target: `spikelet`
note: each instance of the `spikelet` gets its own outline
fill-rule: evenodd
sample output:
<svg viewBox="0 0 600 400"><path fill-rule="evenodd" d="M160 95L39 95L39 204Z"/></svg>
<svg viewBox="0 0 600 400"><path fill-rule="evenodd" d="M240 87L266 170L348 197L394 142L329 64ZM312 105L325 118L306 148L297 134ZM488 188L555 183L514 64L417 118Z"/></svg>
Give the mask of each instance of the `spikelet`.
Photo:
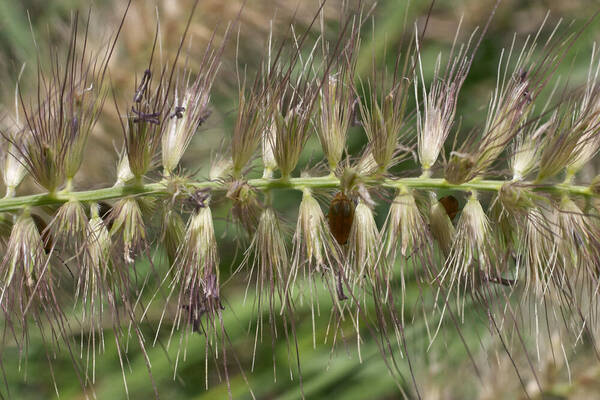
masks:
<svg viewBox="0 0 600 400"><path fill-rule="evenodd" d="M293 88L289 88L291 93L283 93L279 102L274 116L275 130L271 143L274 158L281 173L283 178L288 178L296 166L300 157L300 155L312 131L312 111L317 98L314 92L313 84L310 80L298 79Z"/></svg>
<svg viewBox="0 0 600 400"><path fill-rule="evenodd" d="M365 277L368 284L375 284L381 276L377 269L379 264L378 252L380 241L380 235L374 218L373 211L360 196L354 212L354 219L350 233L349 242L349 262L353 270L353 274L352 278L359 284Z"/></svg>
<svg viewBox="0 0 600 400"><path fill-rule="evenodd" d="M444 207L437 199L435 195L430 195L429 220L429 226L432 237L435 239L442 251L443 255L447 257L450 253L456 234L456 230Z"/></svg>
<svg viewBox="0 0 600 400"><path fill-rule="evenodd" d="M184 77L186 82L180 99L177 89L174 94L175 98L173 112L168 118L166 130L162 138L162 162L165 175L170 175L174 171L191 141L199 126L203 124L210 114L208 107L210 96L210 91L220 66L220 58L223 47L219 49L213 48L211 38L200 64L200 70L195 80L190 84L190 76Z"/></svg>
<svg viewBox="0 0 600 400"><path fill-rule="evenodd" d="M519 132L523 122L531 111L533 104L544 83L543 76L559 57L559 50L549 52L543 60L538 64L533 60L533 53L537 45L538 35L532 40L528 37L522 49L518 54L514 66L510 65L513 54L516 50L514 37L503 67L504 50L499 65L496 86L489 102L488 113L485 124L479 136L471 136L457 149L453 151L445 171L445 179L452 183L457 184L469 181L485 173L498 158ZM508 72L511 67L513 72Z"/></svg>
<svg viewBox="0 0 600 400"><path fill-rule="evenodd" d="M463 290L477 288L482 281L497 280L501 279L502 266L497 264L496 253L490 228L490 223L476 195L471 195L463 209L457 226L456 235L449 255L445 263L441 280L449 283L450 288L457 289L458 294Z"/></svg>
<svg viewBox="0 0 600 400"><path fill-rule="evenodd" d="M285 291L290 269L290 262L285 241L285 237L280 224L280 219L272 208L268 206L262 210L252 241L244 255L240 268L246 268L247 284L245 295L246 300L250 286L254 285L255 292L260 294L255 301L256 328L255 332L254 355L256 354L256 348L258 341L262 339L265 321L264 315L269 314L267 323L272 337L277 339L280 334L277 327L276 314L281 313L285 319L289 318L292 308L288 295ZM287 336L287 322L284 326L286 338Z"/></svg>
<svg viewBox="0 0 600 400"><path fill-rule="evenodd" d="M408 257L410 253L422 250L421 246L426 245L426 231L424 228L425 224L416 203L413 193L404 188L400 188L398 191L390 207L388 215L383 232L386 232L385 249L386 256L395 258L396 247L400 244L400 252L403 257Z"/></svg>
<svg viewBox="0 0 600 400"><path fill-rule="evenodd" d="M428 92L426 88L418 39L419 35L415 34L420 77L414 76L414 87L417 110L417 132L419 161L423 171L429 171L436 161L449 134L454 122L457 101L460 91L468 72L470 61L466 54L469 50L470 42L465 46L461 46L455 56L451 55L443 77L440 74L441 54L437 57L434 68L434 75ZM422 112L420 106L419 95L419 82L422 90ZM453 51L456 43L460 27L456 33L453 44Z"/></svg>
<svg viewBox="0 0 600 400"><path fill-rule="evenodd" d="M104 329L101 329L106 315L110 317L116 313L115 306L117 302L114 296L113 278L111 268L111 242L110 235L106 226L100 215L100 206L93 203L90 207L90 218L86 228L86 240L78 276L75 297L80 299L82 308L81 315L81 326L82 348L85 346L87 364L92 363L92 374L91 381L95 382L96 346L100 352L104 345Z"/></svg>
<svg viewBox="0 0 600 400"><path fill-rule="evenodd" d="M177 288L179 292L177 300L177 312L175 318L175 325L185 324L185 328L197 332L215 331L216 327L217 315L222 307L220 298L219 281L219 259L210 205L210 193L203 191L196 191L191 197L194 209L185 229L185 236L178 259L175 262L175 271L171 286L171 292ZM202 319L205 315L207 319L207 326L202 325Z"/></svg>
<svg viewBox="0 0 600 400"><path fill-rule="evenodd" d="M277 126L274 120L265 130L263 134L262 141L262 158L264 169L263 174L263 178L272 178L274 172L278 167L277 162L275 158L274 152L274 148L277 138L276 134Z"/></svg>
<svg viewBox="0 0 600 400"><path fill-rule="evenodd" d="M407 133L403 131L404 123L404 117L408 95L408 84L405 80L395 77L394 81L389 91L380 93L383 98L379 99L376 89L372 91L371 105L369 109L363 102L360 107L363 126L369 140L369 145L373 158L377 164L379 173L385 173L396 162L395 158L398 146L399 137Z"/></svg>
<svg viewBox="0 0 600 400"><path fill-rule="evenodd" d="M14 196L17 187L19 186L26 175L26 168L19 149L23 144L24 136L24 128L21 122L18 103L19 91L19 82L15 87L15 110L14 121L10 120L7 125L6 129L0 130L0 165L2 165L2 178L3 182L6 187L6 198ZM20 81L25 66L23 66L19 75L18 82Z"/></svg>
<svg viewBox="0 0 600 400"><path fill-rule="evenodd" d="M24 164L20 159L21 157L18 152L15 145L11 142L19 139L13 139L5 141L7 143L0 143L0 160L2 167L2 176L3 182L6 187L6 197L10 197L14 196L17 187L20 185L27 173Z"/></svg>
<svg viewBox="0 0 600 400"><path fill-rule="evenodd" d="M242 86L239 91L237 119L234 128L231 143L232 171L235 178L240 177L243 170L254 155L260 143L266 128L271 118L273 108L267 98L267 93L265 88L257 76L255 84L247 94L245 86Z"/></svg>
<svg viewBox="0 0 600 400"><path fill-rule="evenodd" d="M309 189L303 189L303 195L298 214L296 229L293 239L293 253L291 269L288 280L287 287L293 289L300 273L304 284L310 286L306 289L310 292L309 297L312 305L315 288L315 279L326 274L333 278L339 278L343 267L343 256L342 251L336 242L327 224L325 216L318 202ZM338 298L344 298L339 279L336 279L337 283Z"/></svg>
<svg viewBox="0 0 600 400"><path fill-rule="evenodd" d="M166 208L163 214L162 221L163 219L163 230L162 234L164 246L168 256L169 265L173 265L177 257L180 246L184 243L185 231L185 223L178 212L170 208Z"/></svg>
<svg viewBox="0 0 600 400"><path fill-rule="evenodd" d="M31 290L45 269L48 260L44 251L44 245L35 223L28 211L24 211L17 219L12 229L6 252L2 261L2 298L4 298L9 289L13 285L17 286L24 284ZM22 282L12 282L15 277L24 281Z"/></svg>
<svg viewBox="0 0 600 400"><path fill-rule="evenodd" d="M56 213L53 220L50 223L47 228L56 244L64 249L70 249L78 257L82 247L86 241L88 220L83 205L79 202L75 200L70 200L61 206Z"/></svg>
<svg viewBox="0 0 600 400"><path fill-rule="evenodd" d="M242 225L248 234L254 233L258 224L261 207L255 190L245 182L237 180L231 183L226 196L233 201L232 214L234 219Z"/></svg>
<svg viewBox="0 0 600 400"><path fill-rule="evenodd" d="M110 231L111 236L119 235L121 243L123 244L123 259L128 263L134 263L136 253L140 250L146 238L145 225L141 209L137 199L132 197L128 197L118 201L112 209L109 217L112 222L112 227Z"/></svg>

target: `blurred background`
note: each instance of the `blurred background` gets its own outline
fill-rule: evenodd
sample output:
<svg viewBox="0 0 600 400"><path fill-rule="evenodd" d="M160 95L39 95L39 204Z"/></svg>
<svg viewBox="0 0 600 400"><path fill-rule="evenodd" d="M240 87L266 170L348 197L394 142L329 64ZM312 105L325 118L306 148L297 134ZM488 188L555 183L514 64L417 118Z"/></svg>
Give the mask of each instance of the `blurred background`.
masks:
<svg viewBox="0 0 600 400"><path fill-rule="evenodd" d="M559 332L539 333L526 323L520 331L530 346L542 392L538 390L527 357L514 350L510 360L497 338L489 334L488 320L479 310L466 311L459 330L452 323L444 324L435 343L430 348L422 315L407 313L407 346L421 394L425 399L501 399L525 398L521 385L528 387L533 398L598 398L600 394L600 365L582 343L576 350L561 341ZM416 397L404 354L397 355L405 381L398 383L391 377L375 342L365 330L359 356L351 320L342 331L348 336L334 337L328 332L330 300L327 293L320 293L321 313L312 317L309 304L299 304L296 327L301 358L304 394L309 399L399 399L400 387L410 397ZM185 169L206 177L211 159L226 149L235 121L238 83L236 70L245 70L250 79L263 60L272 28L275 44L289 34L289 24L294 20L296 32L304 32L320 5L314 0L249 0L225 48L222 65L211 94L211 116L198 133L182 160ZM0 0L0 100L5 114L14 114L14 85L23 64L27 65L21 83L24 93L33 88L37 58L43 63L48 43L58 46L67 40L73 11L78 9L85 16L91 4L90 44L100 46L115 32L126 2L118 0L21 0ZM78 399L94 395L99 399L126 398L124 374L130 399L153 397L151 380L137 342L131 338L123 374L110 329L106 328L104 349L96 356L94 389L83 391L65 347L52 350L48 355L39 334L31 334L28 357L21 356L18 349L7 344L0 353L5 381L0 393L15 399L52 398L58 390L61 399ZM460 132L469 132L484 123L487 105L495 84L501 49L509 47L516 33L518 43L537 31L548 14L541 36L545 40L560 20L560 29L579 30L599 7L596 2L572 0L506 0L501 3L482 43L459 99ZM301 397L295 365L293 351L285 340L264 339L253 362L252 298L244 302L245 285L236 278L223 286L224 317L231 343L228 365L234 399L250 398L248 385L259 399L293 399ZM156 385L163 399L226 399L228 387L219 379L214 360L206 360L205 340L200 334L187 336L182 348L179 332L170 337L171 326L163 326L153 347L152 343L163 306L155 300L142 327L149 339L146 346ZM135 83L146 67L158 14L161 30L161 57L168 61L176 51L193 1L189 0L134 0L110 64L110 77L118 104L125 104L135 90ZM392 70L399 50L407 47L414 22L423 27L430 4L426 1L381 0L364 27L358 61L358 78L367 80L372 59ZM461 19L460 43L467 40L472 31L486 23L495 2L488 0L438 0L433 6L421 49L426 80L432 76L435 57L448 54ZM116 177L117 151L122 146L122 132L113 100L109 98L90 142L84 164L74 183L80 189L112 185ZM202 0L194 17L184 53L193 72L213 31L217 45L221 44L227 24L240 13L241 0ZM575 86L584 82L594 41L600 39L599 21L592 21L576 41L555 74ZM223 282L237 268L241 258L239 245L228 223L229 207L227 202L216 203L213 209L219 241ZM334 38L340 26L341 0L328 0L324 8L326 35ZM294 227L300 195L283 192L277 196L277 206L290 225ZM303 153L300 169L307 162L321 159L322 153L315 134ZM367 141L361 128L351 128L348 146L352 153ZM419 295L417 286L408 283L406 303L415 304ZM21 187L21 194L37 190L31 182ZM73 343L79 343L80 329L72 328ZM385 205L377 215L380 225L385 217ZM156 260L161 260L162 249L156 245ZM149 263L141 261L140 270L150 270ZM75 345L75 358L86 352ZM363 11L374 5L366 0ZM319 36L318 23L311 35ZM413 169L410 161L402 168ZM31 32L41 45L37 48ZM147 301L153 290L146 290ZM48 356L54 368L48 368Z"/></svg>

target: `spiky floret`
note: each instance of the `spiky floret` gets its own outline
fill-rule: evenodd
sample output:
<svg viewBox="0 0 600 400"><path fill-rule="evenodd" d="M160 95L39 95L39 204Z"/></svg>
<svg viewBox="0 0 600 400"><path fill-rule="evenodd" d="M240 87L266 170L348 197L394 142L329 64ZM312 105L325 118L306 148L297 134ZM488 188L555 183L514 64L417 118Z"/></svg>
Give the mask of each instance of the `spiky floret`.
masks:
<svg viewBox="0 0 600 400"><path fill-rule="evenodd" d="M550 48L540 61L534 59L533 55L538 45L537 41L541 31L541 27L534 39L528 36L520 52L516 50L516 36L514 37L505 60L503 61L505 53L503 49L498 69L496 86L490 100L485 124L479 135L474 135L470 137L457 149L453 152L445 171L445 178L450 182L458 184L471 180L485 173L492 165L521 130L523 121L527 118L537 97L547 82L549 71L560 59L563 50L560 45L556 48ZM515 64L511 65L514 52L517 53Z"/></svg>
<svg viewBox="0 0 600 400"><path fill-rule="evenodd" d="M496 252L488 218L475 194L472 194L463 209L457 226L455 239L443 269L441 282L448 282L450 287L458 289L458 291L477 288L480 282L501 277L502 267L496 258Z"/></svg>
<svg viewBox="0 0 600 400"><path fill-rule="evenodd" d="M258 75L252 88L246 93L245 82L239 90L238 105L238 112L231 142L231 154L233 167L232 170L234 177L240 177L243 170L254 155L260 143L266 128L271 120L272 112L273 107L267 96L267 90Z"/></svg>
<svg viewBox="0 0 600 400"><path fill-rule="evenodd" d="M368 283L372 284L379 281L381 276L377 268L379 264L378 250L380 245L380 235L375 221L373 211L360 196L354 214L354 219L349 238L349 253L348 257L350 265L353 269L352 280L348 279L352 284L360 284L363 277L367 277Z"/></svg>
<svg viewBox="0 0 600 400"><path fill-rule="evenodd" d="M597 227L592 221L590 216L585 214L575 202L565 195L556 209L557 217L556 235L554 237L557 250L557 262L561 271L553 274L559 287L564 287L564 280L569 279L575 282L581 279L592 283L592 287L597 286L597 273L600 262L600 232Z"/></svg>
<svg viewBox="0 0 600 400"><path fill-rule="evenodd" d="M454 152L446 169L445 178L452 183L462 183L468 181L485 172L504 150L519 131L520 124L532 103L529 80L526 72L515 72L506 86L500 86L494 94L490 103L488 115L482 136L479 140L470 144L475 150L469 150L469 142L462 148Z"/></svg>
<svg viewBox="0 0 600 400"><path fill-rule="evenodd" d="M168 257L169 265L173 265L177 258L180 247L184 242L185 232L185 223L180 213L170 207L166 207L162 215L163 224L162 239Z"/></svg>
<svg viewBox="0 0 600 400"><path fill-rule="evenodd" d="M431 194L430 198L429 213L429 226L431 234L438 244L444 256L448 256L449 255L456 236L456 230L443 205L438 200L436 194Z"/></svg>
<svg viewBox="0 0 600 400"><path fill-rule="evenodd" d="M248 268L246 296L251 285L254 285L257 296L255 300L255 310L257 322L255 333L254 352L258 343L262 338L264 326L264 314L268 313L268 325L273 338L279 338L279 333L276 322L276 315L281 313L285 319L289 318L293 310L288 294L285 289L290 271L290 261L285 240L285 236L280 223L280 219L272 207L268 206L261 212L257 227L249 247L246 251L239 269ZM287 336L287 323L284 327Z"/></svg>
<svg viewBox="0 0 600 400"><path fill-rule="evenodd" d="M300 78L295 83L279 94L280 99L277 103L277 107L274 114L275 132L272 142L273 156L283 177L288 178L296 166L302 151L312 131L312 111L317 98L312 80ZM285 78L282 78L282 84L285 84ZM273 96L277 96L276 92Z"/></svg>
<svg viewBox="0 0 600 400"><path fill-rule="evenodd" d="M544 141L544 145L540 160L540 169L536 180L543 181L553 177L566 169L568 179L572 178L583 166L594 157L600 147L600 141L598 133L600 129L600 94L597 80L600 69L600 62L595 69L591 67L595 59L595 48L593 49L587 83L580 99L576 97L566 101L559 110L555 111L550 128Z"/></svg>
<svg viewBox="0 0 600 400"><path fill-rule="evenodd" d="M73 252L78 258L81 251L81 247L85 244L88 223L88 219L85 213L84 206L78 201L72 200L67 202L59 208L54 217L47 228L56 245Z"/></svg>
<svg viewBox="0 0 600 400"><path fill-rule="evenodd" d="M425 228L425 223L417 206L413 193L405 188L398 189L398 191L390 207L388 216L383 231L386 235L385 246L385 252L388 257L392 254L395 259L395 250L400 243L400 252L403 257L410 256L409 252L416 252L423 250L421 246L428 246L427 230Z"/></svg>
<svg viewBox="0 0 600 400"><path fill-rule="evenodd" d="M296 285L299 273L302 279L309 287L311 306L316 288L314 282L318 276L328 274L332 279L343 273L343 258L342 250L337 244L328 227L326 218L318 202L313 195L310 189L304 189L298 215L296 229L293 239L293 250L292 263L287 285L292 290ZM337 287L338 297L341 297L339 282L333 279L329 283ZM331 285L330 290L334 292Z"/></svg>
<svg viewBox="0 0 600 400"><path fill-rule="evenodd" d="M210 193L198 191L192 197L194 204L194 209L185 229L185 236L180 248L180 252L174 264L175 271L171 285L171 292L177 288L178 292L177 305L177 311L175 317L175 325L180 326L181 322L194 331L206 331L206 327L202 325L202 317L206 315L209 329L215 330L216 326L210 326L217 322L216 316L220 312L221 306L219 284L219 260L211 210L209 206Z"/></svg>
<svg viewBox="0 0 600 400"><path fill-rule="evenodd" d="M579 111L573 116L578 120L578 124L582 125L586 128L580 128L583 132L580 134L573 152L567 165L567 173L571 176L577 172L594 157L600 148L600 87L598 83L598 76L600 72L600 60L596 59L597 49L595 43L592 52L585 90L579 105ZM596 61L596 68L592 67Z"/></svg>
<svg viewBox="0 0 600 400"><path fill-rule="evenodd" d="M52 193L65 182L65 178L69 184L81 165L84 149L88 138L102 111L107 92L105 81L105 72L112 53L114 43L109 43L97 53L86 52L88 39L89 15L85 25L84 37L81 41L79 27L79 15L76 13L71 23L71 33L64 63L59 65L60 56L51 46L51 57L56 60L57 65L49 71L44 71L40 65L37 70L38 75L37 80L38 91L37 102L27 103L20 95L22 108L26 123L28 137L23 141L13 143L28 171L39 184ZM83 45L83 54L77 55L77 49Z"/></svg>
<svg viewBox="0 0 600 400"><path fill-rule="evenodd" d="M91 383L95 382L96 350L102 351L104 347L104 330L102 328L106 313L112 317L116 311L115 308L118 301L114 298L113 279L111 268L111 242L110 235L106 226L100 215L100 210L98 204L92 204L90 208L90 218L86 228L86 239L79 265L75 297L80 299L82 309L81 316L82 355L85 351L86 369L86 379L89 375L90 364L91 362Z"/></svg>
<svg viewBox="0 0 600 400"><path fill-rule="evenodd" d="M190 74L184 77L185 82L181 90L182 94L176 89L174 96L174 103L172 113L169 118L165 132L162 138L162 161L165 174L170 175L177 166L198 128L209 116L208 104L210 99L210 91L220 66L220 58L223 48L215 49L212 44L212 37L200 63L200 70L195 80L190 84Z"/></svg>
<svg viewBox="0 0 600 400"><path fill-rule="evenodd" d="M360 112L362 119L362 124L369 140L369 147L380 173L385 173L393 164L399 145L399 138L406 135L405 122L405 115L410 83L399 75L399 70L393 77L391 85L387 90L383 87L379 88L373 87L368 94L369 98L369 105L361 101ZM378 84L378 77L374 75L373 82L374 86ZM407 60L404 64L404 73L407 70ZM402 62L399 55L398 63Z"/></svg>
<svg viewBox="0 0 600 400"><path fill-rule="evenodd" d="M3 182L6 187L6 197L10 197L14 195L17 187L18 187L26 175L26 170L22 161L19 160L20 157L15 145L9 142L0 148L5 150L0 153L0 158L2 165L2 174Z"/></svg>
<svg viewBox="0 0 600 400"><path fill-rule="evenodd" d="M137 199L133 197L130 197L119 200L112 209L109 217L112 222L112 227L110 231L111 236L120 235L119 239L123 246L123 257L126 262L131 263L135 262L135 255L141 248L146 238L145 224L141 209Z"/></svg>
<svg viewBox="0 0 600 400"><path fill-rule="evenodd" d="M449 134L454 122L458 97L461 88L467 76L471 60L467 55L470 45L470 41L465 45L460 46L456 55L453 54L460 27L456 33L448 63L442 77L440 73L441 61L441 54L437 57L434 68L434 75L428 92L426 88L418 39L419 34L415 35L420 76L415 73L414 86L417 109L417 132L419 161L424 172L430 170L436 161ZM421 86L422 110L420 105L419 94L419 86Z"/></svg>
<svg viewBox="0 0 600 400"><path fill-rule="evenodd" d="M256 191L244 181L239 180L231 183L227 192L227 197L233 202L232 213L235 220L243 226L247 233L252 234L254 233L259 222L261 206L258 199Z"/></svg>
<svg viewBox="0 0 600 400"><path fill-rule="evenodd" d="M45 271L48 276L47 266L48 264L48 258L45 253L42 239L34 221L31 217L29 211L24 211L17 219L13 226L5 255L2 260L2 297L3 299L13 285L19 286L24 284L28 292L33 289L38 279L42 279ZM16 276L21 282L12 282ZM20 292L16 289L16 293Z"/></svg>
<svg viewBox="0 0 600 400"><path fill-rule="evenodd" d="M318 122L316 130L324 153L327 159L331 173L335 171L342 158L348 130L356 117L357 100L354 87L354 80L358 48L358 41L354 28L352 33L340 56L324 81L319 93L317 114Z"/></svg>

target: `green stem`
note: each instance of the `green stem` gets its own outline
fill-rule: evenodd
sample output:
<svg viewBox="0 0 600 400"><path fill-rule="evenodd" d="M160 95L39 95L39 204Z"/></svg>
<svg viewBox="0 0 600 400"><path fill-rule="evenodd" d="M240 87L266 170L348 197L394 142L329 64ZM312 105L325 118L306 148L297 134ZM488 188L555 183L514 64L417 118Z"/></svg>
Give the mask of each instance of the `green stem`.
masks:
<svg viewBox="0 0 600 400"><path fill-rule="evenodd" d="M134 195L169 195L168 180L156 183L136 183L129 185L110 187L86 191L68 192L64 191L51 194L46 193L0 199L0 212L16 210L31 206L58 205L70 200L75 200L83 202L95 202L119 198ZM416 178L380 179L366 179L365 183L370 186L378 186L396 189L403 187L426 190L439 190L495 192L499 191L502 186L511 181L499 180L475 180L461 184L451 184L441 178L415 177ZM288 189L301 190L305 188L316 189L330 189L339 188L339 179L332 175L321 177L303 177L284 179L261 178L248 180L249 184L259 190L280 189ZM557 184L539 184L530 186L531 190L553 194L561 194L589 196L597 196L586 186L575 185L570 183L559 183ZM213 190L227 190L227 183L211 181L189 181L184 184L193 189L209 188ZM529 185L527 181L522 185Z"/></svg>

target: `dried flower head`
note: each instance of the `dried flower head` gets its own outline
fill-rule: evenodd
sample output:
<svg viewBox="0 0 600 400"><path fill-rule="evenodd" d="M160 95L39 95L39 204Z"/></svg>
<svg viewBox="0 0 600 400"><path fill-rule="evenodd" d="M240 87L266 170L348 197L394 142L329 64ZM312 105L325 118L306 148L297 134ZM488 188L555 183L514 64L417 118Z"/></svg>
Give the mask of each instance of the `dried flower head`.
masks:
<svg viewBox="0 0 600 400"><path fill-rule="evenodd" d="M109 217L112 221L112 227L110 231L111 237L119 234L123 247L123 257L126 262L131 263L135 262L135 255L141 248L146 238L145 224L140 205L135 197L128 197L118 201L113 207Z"/></svg>
<svg viewBox="0 0 600 400"><path fill-rule="evenodd" d="M335 279L331 281L336 282L338 298L344 298L340 278L343 266L343 256L341 248L336 243L336 239L328 227L327 221L319 204L309 189L304 189L299 211L296 229L293 239L293 260L289 277L288 286L293 288L300 272L303 280L309 282L309 288L310 300L312 305L315 288L314 279L320 275L328 274ZM331 222L331 208L328 217Z"/></svg>
<svg viewBox="0 0 600 400"><path fill-rule="evenodd" d="M200 64L200 70L195 80L190 84L191 75L184 76L185 86L182 90L181 99L178 89L174 94L174 103L172 113L168 118L167 126L162 139L162 163L166 175L170 175L175 169L197 130L199 126L203 124L210 114L208 107L210 96L210 91L220 65L220 57L224 48L214 49L211 38Z"/></svg>
<svg viewBox="0 0 600 400"><path fill-rule="evenodd" d="M429 227L432 236L436 241L440 247L444 256L448 256L449 255L456 236L456 230L442 203L441 204L433 194L430 199L431 203L429 211Z"/></svg>
<svg viewBox="0 0 600 400"><path fill-rule="evenodd" d="M245 228L246 232L250 234L254 233L258 224L261 207L255 190L244 181L233 181L230 186L227 193L227 197L232 200L233 204L232 210L232 214L235 220L239 222Z"/></svg>
<svg viewBox="0 0 600 400"><path fill-rule="evenodd" d="M38 95L35 102L27 103L20 94L21 105L27 126L26 132L28 137L19 143L13 142L28 171L37 182L51 193L63 184L66 179L69 184L77 172L82 162L83 152L89 136L102 111L107 92L105 81L106 70L112 54L114 43L120 32L120 26L115 35L114 39L94 54L87 47L90 19L86 20L82 40L79 25L79 15L75 14L71 22L71 32L63 65L59 63L62 58L54 46L50 46L51 58L56 60L57 65L49 71L45 71L40 64L37 70ZM79 47L83 47L82 54L77 54Z"/></svg>
<svg viewBox="0 0 600 400"><path fill-rule="evenodd" d="M231 142L231 153L233 164L233 173L234 177L240 177L243 170L254 155L258 147L268 125L271 120L272 110L271 102L268 101L266 89L257 76L253 87L246 93L245 82L239 90L238 107L237 117L233 132L233 136Z"/></svg>
<svg viewBox="0 0 600 400"><path fill-rule="evenodd" d="M445 263L441 281L448 279L451 288L457 288L459 292L468 288L477 288L480 282L500 277L502 267L494 264L495 256L495 250L491 232L489 220L476 196L472 195L468 200L462 211L458 224L454 241L449 255Z"/></svg>
<svg viewBox="0 0 600 400"><path fill-rule="evenodd" d="M400 137L406 134L404 118L405 114L410 82L395 74L390 89L386 91L382 88L378 90L371 88L369 105L362 103L360 107L363 126L369 141L369 145L373 158L377 164L380 173L384 173L396 162L395 157L397 153ZM376 75L372 82L378 82Z"/></svg>
<svg viewBox="0 0 600 400"><path fill-rule="evenodd" d="M34 287L37 280L42 278L42 274L46 269L48 259L45 253L42 239L36 225L29 212L24 211L17 219L13 226L5 255L2 260L2 295L0 299L4 297L12 285L19 286L24 284L30 289ZM21 282L12 282L16 276ZM18 289L14 291L18 294Z"/></svg>
<svg viewBox="0 0 600 400"><path fill-rule="evenodd" d="M417 107L417 124L419 161L424 171L429 171L436 161L449 134L454 122L457 101L460 90L468 73L471 60L467 55L470 45L470 41L465 45L460 46L455 57L453 54L460 28L457 29L448 63L443 76L440 75L441 59L441 54L437 57L434 68L434 75L428 92L426 88L418 38L418 34L415 35L416 41L420 77L417 77L415 72L414 83L415 96ZM422 91L422 113L419 98L419 83Z"/></svg>
<svg viewBox="0 0 600 400"><path fill-rule="evenodd" d="M355 278L360 280L363 277L367 277L369 283L374 283L378 277L378 271L376 271L379 259L378 254L380 243L380 235L371 208L359 197L354 214L354 218L348 244L349 248L349 260L350 264L354 269Z"/></svg>
<svg viewBox="0 0 600 400"><path fill-rule="evenodd" d="M301 153L312 131L312 112L316 99L312 82L308 80L300 79L293 86L281 94L281 99L278 103L276 111L274 115L275 129L274 141L272 143L273 155L281 173L284 178L289 177L291 173L297 165Z"/></svg>
<svg viewBox="0 0 600 400"><path fill-rule="evenodd" d="M216 322L216 318L221 308L219 284L219 260L211 210L209 206L210 200L210 194L205 191L196 191L192 197L194 209L185 229L185 237L181 247L181 253L175 263L175 271L170 291L179 290L177 311L175 317L176 325L183 323L194 331L201 331L201 318L206 314L209 327Z"/></svg>
<svg viewBox="0 0 600 400"><path fill-rule="evenodd" d="M75 200L70 200L61 206L57 211L53 219L47 227L51 236L57 245L70 250L78 257L82 247L86 241L87 235L88 221L83 204Z"/></svg>
<svg viewBox="0 0 600 400"><path fill-rule="evenodd" d="M409 256L413 252L425 251L424 246L428 246L427 230L425 228L425 223L417 206L413 192L401 187L398 191L390 207L388 216L383 231L385 234L385 253L388 257L392 255L394 260L396 249L400 243L400 252L403 257Z"/></svg>
<svg viewBox="0 0 600 400"><path fill-rule="evenodd" d="M19 145L15 146L10 142L19 139L13 139L1 147L5 150L0 155L1 156L2 174L3 182L6 187L6 196L10 197L14 195L17 187L19 186L26 175L27 171L22 161L20 161L20 157L18 150L16 149Z"/></svg>

